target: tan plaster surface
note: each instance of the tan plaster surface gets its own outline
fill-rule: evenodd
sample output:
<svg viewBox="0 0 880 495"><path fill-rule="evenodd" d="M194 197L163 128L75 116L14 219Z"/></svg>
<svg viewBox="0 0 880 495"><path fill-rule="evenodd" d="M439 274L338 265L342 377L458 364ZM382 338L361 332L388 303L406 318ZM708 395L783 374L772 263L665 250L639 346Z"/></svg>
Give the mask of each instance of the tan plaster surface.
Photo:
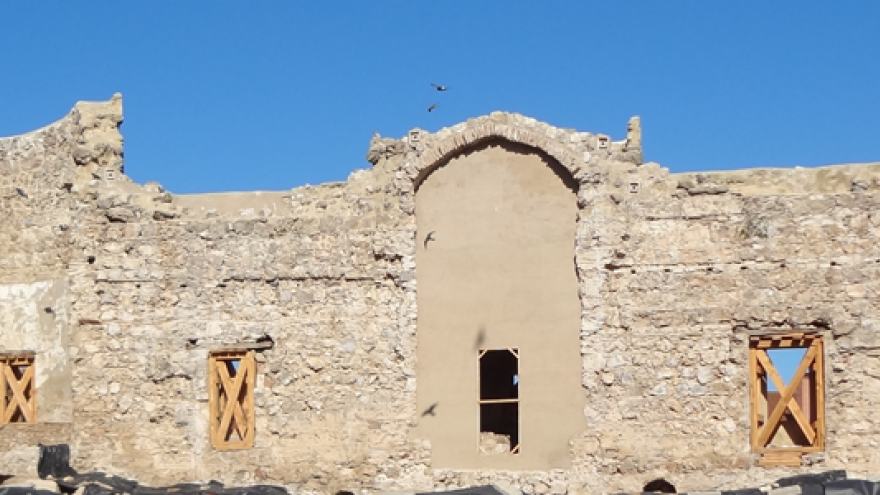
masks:
<svg viewBox="0 0 880 495"><path fill-rule="evenodd" d="M551 469L570 465L569 440L585 427L582 411L585 397L580 381L578 284L572 252L577 218L576 196L547 164L550 159L525 146L494 142L452 158L448 163L433 171L423 182L416 195L418 283L418 411L423 411L434 405L434 414L421 416L419 433L431 438L435 463L438 467L504 467L518 469ZM478 385L478 350L517 348L520 354L520 454L499 457L480 455L477 448L479 430ZM425 246L424 237L431 231L436 239Z"/></svg>

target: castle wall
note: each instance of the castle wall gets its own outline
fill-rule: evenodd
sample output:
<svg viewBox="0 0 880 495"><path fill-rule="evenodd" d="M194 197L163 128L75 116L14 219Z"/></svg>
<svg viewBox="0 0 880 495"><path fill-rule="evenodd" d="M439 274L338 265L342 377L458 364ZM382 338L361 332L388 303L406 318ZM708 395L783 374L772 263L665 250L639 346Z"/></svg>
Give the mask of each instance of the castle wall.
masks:
<svg viewBox="0 0 880 495"><path fill-rule="evenodd" d="M73 414L69 332L70 304L68 285L68 264L71 254L71 235L74 224L73 203L69 190L75 182L77 138L82 132L80 106L65 119L39 130L20 136L0 140L0 353L16 351L33 351L39 364L35 369L37 413L43 423L35 425L0 425L0 465L13 472L24 472L37 464L38 443L71 442Z"/></svg>
<svg viewBox="0 0 880 495"><path fill-rule="evenodd" d="M430 134L416 129L402 140L374 138L368 156L374 168L353 173L347 182L294 189L288 192L174 196L155 184L133 185L122 173L121 101L103 103L78 104L67 118L34 133L0 140L0 294L34 294L30 297L0 298L0 349L38 344L51 327L59 330L49 349L66 349L66 356L37 349L37 369L67 369L72 393L71 422L38 414L38 425L0 424L0 465L14 473L33 474L37 443L70 442L77 470L102 470L156 484L214 478L230 483L279 483L301 491L328 493L341 489L381 491L453 488L488 482L512 483L534 493L594 493L639 490L646 480L663 476L685 491L755 485L793 473L843 468L855 473L878 472L880 427L874 413L880 393L877 297L879 165L672 175L654 163L642 164L639 129L634 124L624 141L602 143L604 136L558 129L522 116L497 113ZM435 166L483 143L513 142L559 164L578 185L559 192L576 204L569 262L577 282L578 402L582 404L581 428L570 439L565 468L497 465L495 469L444 464L442 448L422 427L421 370L420 297L423 229L416 183L430 184ZM785 330L816 332L824 337L827 440L824 452L807 456L801 468L759 467L749 445L748 340L751 335ZM221 452L211 447L208 431L207 353L224 345L256 348L256 441L253 449ZM563 421L550 434L569 431L571 422Z"/></svg>
<svg viewBox="0 0 880 495"><path fill-rule="evenodd" d="M84 236L95 240L95 270L75 282L80 311L89 321L79 327L78 354L91 356L90 365L81 367L73 387L90 392L78 396L77 429L99 433L78 447L76 464L118 472L157 484L176 479L216 479L249 482L284 480L340 489L353 480L380 475L379 467L407 465L392 458L402 452L418 452L420 443L406 439L407 422L414 412L414 375L412 365L402 358L412 346L395 333L402 294L394 279L400 276L399 262L374 249L384 237L376 231L375 203L358 183L347 188L320 188L299 192L296 212L290 201L265 217L258 214L193 218L186 216L158 221L148 214L145 221L111 222L106 219L107 210L97 209ZM207 353L224 345L252 344L258 341L274 342L273 348L257 351L256 442L252 450L217 452L209 445ZM131 199L114 208L139 210Z"/></svg>

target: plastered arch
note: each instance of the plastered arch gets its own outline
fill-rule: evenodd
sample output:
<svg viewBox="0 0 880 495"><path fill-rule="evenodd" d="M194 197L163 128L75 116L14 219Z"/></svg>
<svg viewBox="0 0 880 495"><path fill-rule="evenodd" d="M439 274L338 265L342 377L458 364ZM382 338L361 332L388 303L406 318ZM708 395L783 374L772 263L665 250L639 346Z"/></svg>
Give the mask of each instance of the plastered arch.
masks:
<svg viewBox="0 0 880 495"><path fill-rule="evenodd" d="M629 169L638 164L641 151L634 148L628 149L628 141L611 142L605 135L561 129L518 114L494 113L432 133L415 128L403 139L395 152L401 159L386 172L410 230L409 247L402 257L403 265L413 268L420 278L425 264L418 263L420 269L416 269L416 252L424 247L424 236L433 228L423 225L421 229L417 226L416 199L417 190L432 173L457 157L489 141L498 141L527 147L555 163L558 173L564 173L576 184L577 208L577 226L567 255L568 259L574 258L580 314L579 328L581 335L594 333L603 326L606 316L603 309L606 305L604 287L607 274L602 270L612 253L607 248L591 245L593 239L609 227L605 208L586 208L608 193L602 184L608 183L609 170L623 166ZM405 317L401 331L414 339L419 334L417 319L423 315L423 305L419 305L415 283L406 286L410 294L400 311ZM594 373L587 364L581 363L580 377L577 371L572 375L581 379L583 384L590 384L595 380ZM420 428L411 433L412 438L424 439L431 436ZM552 461L565 463L575 453L568 453ZM597 141L602 137L608 145L600 149ZM578 397L583 389L578 389L568 396ZM579 421L583 421L583 411L578 408Z"/></svg>
<svg viewBox="0 0 880 495"><path fill-rule="evenodd" d="M453 156L487 140L498 139L529 146L546 153L555 160L579 183L590 181L593 174L589 173L588 166L596 164L597 160L610 157L612 152L623 148L623 143L612 143L612 147L604 150L596 150L596 135L557 128L531 118L517 114L496 112L487 116L479 117L433 133L417 129L411 130L405 140L410 151L401 168L395 185L403 196L414 193L420 183L437 167Z"/></svg>
<svg viewBox="0 0 880 495"><path fill-rule="evenodd" d="M571 465L570 441L586 427L583 411L586 399L581 385L580 324L582 310L574 253L579 213L575 191L577 186L569 171L554 156L526 143L490 136L466 143L453 139L453 152L423 170L426 175L415 196L418 327L417 332L417 412L435 408L440 412L419 417L418 437L432 441L434 466L455 469L500 468L517 469L565 469ZM517 404L511 409L491 409L499 406L479 403L480 381L478 350L517 349L517 373L526 378L517 387ZM518 453L496 457L488 445L497 441ZM513 434L489 418L502 418L513 425Z"/></svg>
<svg viewBox="0 0 880 495"><path fill-rule="evenodd" d="M472 129L467 129L458 134L437 140L428 140L425 144L426 149L415 162L417 173L414 182L414 189L436 168L450 158L478 144L494 139L500 139L529 146L544 152L563 166L573 178L581 171L582 158L577 157L572 151L554 143L547 137L525 128L517 128L509 125L493 124L485 124Z"/></svg>

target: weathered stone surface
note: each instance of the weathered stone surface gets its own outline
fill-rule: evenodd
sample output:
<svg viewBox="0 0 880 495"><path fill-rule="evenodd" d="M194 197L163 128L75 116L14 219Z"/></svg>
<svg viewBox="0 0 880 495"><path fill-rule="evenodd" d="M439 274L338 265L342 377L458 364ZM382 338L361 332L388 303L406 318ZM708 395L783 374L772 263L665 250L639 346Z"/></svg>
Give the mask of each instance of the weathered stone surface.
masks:
<svg viewBox="0 0 880 495"><path fill-rule="evenodd" d="M768 493L771 495L799 495L803 492L801 486L796 485L790 486L775 488Z"/></svg>
<svg viewBox="0 0 880 495"><path fill-rule="evenodd" d="M602 141L600 135L556 128L520 115L496 112L431 134L416 128L402 139L374 138L367 154L373 168L354 172L346 182L295 188L286 193L170 194L157 184L135 185L122 172L121 99L78 104L64 120L28 134L0 140L0 290L63 282L65 289L21 300L3 299L1 349L39 334L37 369L67 368L72 422L0 426L0 465L14 474L33 475L37 442L72 444L75 468L128 476L153 485L214 478L230 484L277 483L302 493L422 491L494 483L538 494L636 492L650 479L665 477L683 491L725 489L764 484L787 474L842 468L857 472L879 472L880 318L876 302L880 291L880 164L672 175L658 164L641 162L641 126L631 120L626 141ZM540 471L438 469L432 465L432 444L414 434L422 412L416 409L417 284L415 202L417 185L444 161L489 140L505 140L540 149L577 182L577 227L571 254L580 296L580 377L587 428L569 441L571 468ZM750 331L813 330L826 337L826 450L800 468L759 468L749 450L747 337ZM219 346L267 338L276 344L257 353L257 436L253 450L221 452L211 449L208 433L207 352ZM16 312L49 306L68 329L54 336L48 313L19 318Z"/></svg>
<svg viewBox="0 0 880 495"><path fill-rule="evenodd" d="M35 370L35 380L41 392L36 396L36 404L40 419L48 423L71 423L73 414L73 401L71 385L72 368L69 361L70 340L69 335L69 290L66 279L58 278L19 284L0 283L0 327L1 331L0 352L25 350L36 352L43 362Z"/></svg>
<svg viewBox="0 0 880 495"><path fill-rule="evenodd" d="M3 488L11 488L15 487L26 488L30 488L40 490L45 490L53 492L60 492L57 483L51 480L45 480L37 478L17 478L13 477L13 478L6 480L2 484Z"/></svg>

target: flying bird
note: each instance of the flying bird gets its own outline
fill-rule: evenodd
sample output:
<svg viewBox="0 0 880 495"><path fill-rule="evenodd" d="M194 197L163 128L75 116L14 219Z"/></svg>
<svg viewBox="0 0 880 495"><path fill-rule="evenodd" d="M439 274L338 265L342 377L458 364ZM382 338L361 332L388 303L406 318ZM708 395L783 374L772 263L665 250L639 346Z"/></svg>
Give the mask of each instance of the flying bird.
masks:
<svg viewBox="0 0 880 495"><path fill-rule="evenodd" d="M24 189L20 188L17 188L17 191L19 195L25 198L28 198L28 196Z"/></svg>
<svg viewBox="0 0 880 495"><path fill-rule="evenodd" d="M427 249L428 242L431 241L436 240L433 236L434 232L436 231L432 231L427 234L427 235L424 240L423 243L424 248Z"/></svg>
<svg viewBox="0 0 880 495"><path fill-rule="evenodd" d="M432 83L431 82L431 86L435 88L436 90L441 92L446 91L450 88L449 87L444 85L440 85Z"/></svg>
<svg viewBox="0 0 880 495"><path fill-rule="evenodd" d="M426 111L431 112L438 106L435 104L431 104Z"/></svg>
<svg viewBox="0 0 880 495"><path fill-rule="evenodd" d="M436 402L435 402L426 409L421 415L422 417L430 415L431 416L436 416L436 412L435 410L437 406L440 403Z"/></svg>

